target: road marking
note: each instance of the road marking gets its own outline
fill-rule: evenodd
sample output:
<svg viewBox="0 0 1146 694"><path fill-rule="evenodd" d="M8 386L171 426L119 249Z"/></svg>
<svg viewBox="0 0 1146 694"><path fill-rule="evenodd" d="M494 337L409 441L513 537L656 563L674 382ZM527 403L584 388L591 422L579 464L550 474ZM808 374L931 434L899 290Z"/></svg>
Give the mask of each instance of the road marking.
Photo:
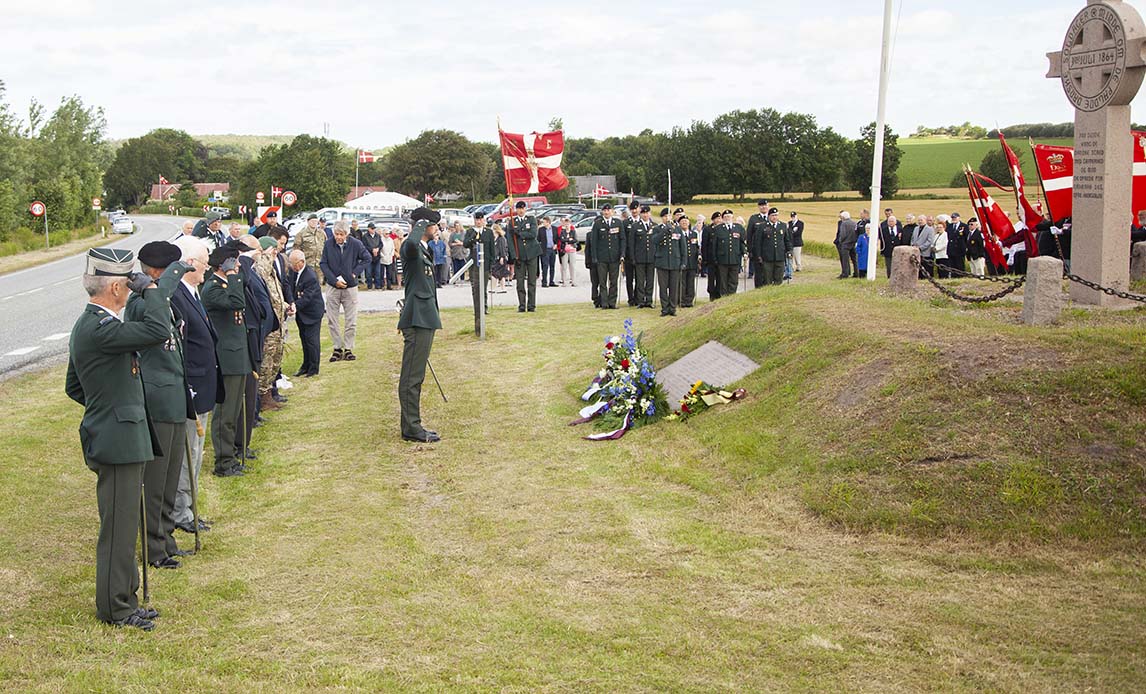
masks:
<svg viewBox="0 0 1146 694"><path fill-rule="evenodd" d="M52 284L51 286L58 286L64 284L71 283L77 280L82 278L82 276L77 276L77 277L65 279Z"/></svg>
<svg viewBox="0 0 1146 694"><path fill-rule="evenodd" d="M2 356L20 356L28 354L38 349L38 346L34 346L30 347L22 348L11 351Z"/></svg>
<svg viewBox="0 0 1146 694"><path fill-rule="evenodd" d="M42 339L45 341L57 341L69 337L71 333L64 332L66 333L59 333L48 336Z"/></svg>

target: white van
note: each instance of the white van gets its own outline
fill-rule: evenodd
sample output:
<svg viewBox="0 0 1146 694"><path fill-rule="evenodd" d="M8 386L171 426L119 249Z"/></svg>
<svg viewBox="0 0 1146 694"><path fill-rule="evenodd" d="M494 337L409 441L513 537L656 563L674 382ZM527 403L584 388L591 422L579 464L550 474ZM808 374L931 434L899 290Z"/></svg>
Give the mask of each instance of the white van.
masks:
<svg viewBox="0 0 1146 694"><path fill-rule="evenodd" d="M296 231L304 225L310 214L316 214L322 226L328 226L338 221L344 221L348 223L352 220L358 220L360 227L364 228L369 219L378 214L369 211L352 209L344 207L327 207L312 213L306 213L293 218L286 226L292 237Z"/></svg>

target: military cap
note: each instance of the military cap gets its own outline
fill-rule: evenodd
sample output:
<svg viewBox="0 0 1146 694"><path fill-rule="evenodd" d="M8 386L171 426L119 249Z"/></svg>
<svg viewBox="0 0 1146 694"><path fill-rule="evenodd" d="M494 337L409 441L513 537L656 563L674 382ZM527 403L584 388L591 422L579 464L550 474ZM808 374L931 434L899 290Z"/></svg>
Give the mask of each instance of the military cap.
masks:
<svg viewBox="0 0 1146 694"><path fill-rule="evenodd" d="M682 214L686 211L681 207L677 207L673 212L673 214Z"/></svg>
<svg viewBox="0 0 1146 694"><path fill-rule="evenodd" d="M210 211L205 216L206 224L210 224L221 220L222 217L220 213L214 211Z"/></svg>
<svg viewBox="0 0 1146 694"><path fill-rule="evenodd" d="M769 208L768 213L769 216L773 214L778 214L778 208L774 207L770 207L772 208Z"/></svg>
<svg viewBox="0 0 1146 694"><path fill-rule="evenodd" d="M796 211L792 211L791 213L790 211L790 217L794 217L793 218L797 216L797 212Z"/></svg>
<svg viewBox="0 0 1146 694"><path fill-rule="evenodd" d="M138 253L138 259L143 264L156 269L164 269L181 258L181 251L179 247L166 241L152 241L141 247Z"/></svg>
<svg viewBox="0 0 1146 694"><path fill-rule="evenodd" d="M269 236L264 236L259 239L259 242L261 249L266 250L273 247L277 247L277 241L273 238Z"/></svg>
<svg viewBox="0 0 1146 694"><path fill-rule="evenodd" d="M757 206L765 206L769 204L769 200L763 198L758 200L757 204L759 205Z"/></svg>
<svg viewBox="0 0 1146 694"><path fill-rule="evenodd" d="M319 218L317 214L312 213L308 216L307 220L318 220Z"/></svg>
<svg viewBox="0 0 1146 694"><path fill-rule="evenodd" d="M611 203L605 203L601 206L600 210L606 210L606 209L610 210L614 209Z"/></svg>
<svg viewBox="0 0 1146 694"><path fill-rule="evenodd" d="M663 217L669 216L671 212L670 213L670 208L666 207L661 210L660 216Z"/></svg>
<svg viewBox="0 0 1146 694"><path fill-rule="evenodd" d="M217 248L210 253L208 260L208 264L212 267L218 268L228 259L233 258L237 258L239 254L237 250L224 245L224 246Z"/></svg>
<svg viewBox="0 0 1146 694"><path fill-rule="evenodd" d="M369 222L367 226L368 229L375 229L376 227L374 223L373 222Z"/></svg>
<svg viewBox="0 0 1146 694"><path fill-rule="evenodd" d="M484 219L486 215L485 212L480 211L473 213L473 217L475 220L480 219Z"/></svg>
<svg viewBox="0 0 1146 694"><path fill-rule="evenodd" d="M650 212L650 207L647 205L641 205L640 207L640 211L641 213Z"/></svg>
<svg viewBox="0 0 1146 694"><path fill-rule="evenodd" d="M133 272L134 254L129 249L93 248L87 252L86 274L97 276L130 276Z"/></svg>
<svg viewBox="0 0 1146 694"><path fill-rule="evenodd" d="M720 218L722 215L722 213L718 211L717 212L713 212L711 216L710 217L711 220L715 220Z"/></svg>
<svg viewBox="0 0 1146 694"><path fill-rule="evenodd" d="M975 217L973 217L969 219L968 223L978 223L978 219Z"/></svg>
<svg viewBox="0 0 1146 694"><path fill-rule="evenodd" d="M958 212L954 212L949 216L952 218L961 218L961 216Z"/></svg>
<svg viewBox="0 0 1146 694"><path fill-rule="evenodd" d="M273 209L271 209L266 212L264 216L268 218L274 217L277 218L277 211Z"/></svg>
<svg viewBox="0 0 1146 694"><path fill-rule="evenodd" d="M631 201L627 207L631 210L635 210L639 209L640 205L635 201Z"/></svg>
<svg viewBox="0 0 1146 694"><path fill-rule="evenodd" d="M523 209L527 207L527 204L523 201L519 201L521 200L517 201L515 205L515 209Z"/></svg>
<svg viewBox="0 0 1146 694"><path fill-rule="evenodd" d="M735 213L730 209L725 209L722 213L722 215L732 215Z"/></svg>
<svg viewBox="0 0 1146 694"><path fill-rule="evenodd" d="M422 206L417 208L411 213L410 218L412 222L425 221L432 223L437 223L441 218L440 213L424 206Z"/></svg>

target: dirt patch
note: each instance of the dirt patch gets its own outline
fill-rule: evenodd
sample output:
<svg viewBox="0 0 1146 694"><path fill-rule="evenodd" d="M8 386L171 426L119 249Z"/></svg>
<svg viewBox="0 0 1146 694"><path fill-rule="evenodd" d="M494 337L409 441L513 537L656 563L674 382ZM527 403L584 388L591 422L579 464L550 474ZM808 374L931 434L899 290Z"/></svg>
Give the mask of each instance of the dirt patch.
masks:
<svg viewBox="0 0 1146 694"><path fill-rule="evenodd" d="M834 402L837 407L843 409L850 409L870 401L878 391L886 382L894 369L893 361L885 357L869 363L852 372L849 376L846 386L836 397Z"/></svg>
<svg viewBox="0 0 1146 694"><path fill-rule="evenodd" d="M1049 348L996 338L986 338L973 341L953 342L940 348L940 358L942 365L962 381L978 381L990 376L1018 370L1037 368L1049 369L1064 367L1065 361L1061 354Z"/></svg>

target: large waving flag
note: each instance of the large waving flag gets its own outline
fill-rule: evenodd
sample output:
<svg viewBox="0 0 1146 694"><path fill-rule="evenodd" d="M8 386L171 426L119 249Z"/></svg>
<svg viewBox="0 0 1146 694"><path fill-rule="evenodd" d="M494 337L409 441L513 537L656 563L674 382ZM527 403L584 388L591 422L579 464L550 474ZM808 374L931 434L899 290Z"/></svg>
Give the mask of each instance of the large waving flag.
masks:
<svg viewBox="0 0 1146 694"><path fill-rule="evenodd" d="M1052 219L1057 221L1073 215L1073 179L1074 157L1072 147L1037 144L1032 141L1030 143L1049 209ZM1132 224L1138 211L1146 210L1146 132L1132 131L1130 134L1133 140L1132 195Z"/></svg>
<svg viewBox="0 0 1146 694"><path fill-rule="evenodd" d="M1037 225L1043 221L1043 215L1031 205L1025 194L1026 185L1018 157L1006 142L1003 132L1000 130L998 134L1001 145L1011 171L1015 193L1019 207L1019 212L1022 216L1022 220L1029 229L1035 229Z"/></svg>
<svg viewBox="0 0 1146 694"><path fill-rule="evenodd" d="M533 194L564 189L569 184L560 167L564 146L563 132L514 134L499 130L508 195Z"/></svg>
<svg viewBox="0 0 1146 694"><path fill-rule="evenodd" d="M984 231L985 245L986 252L992 263L996 266L1006 267L1006 260L1000 243L1001 239L1016 236L1013 226L1002 210L982 186L978 175L973 173L968 167L964 170L973 207ZM1000 226L993 226L992 222Z"/></svg>

